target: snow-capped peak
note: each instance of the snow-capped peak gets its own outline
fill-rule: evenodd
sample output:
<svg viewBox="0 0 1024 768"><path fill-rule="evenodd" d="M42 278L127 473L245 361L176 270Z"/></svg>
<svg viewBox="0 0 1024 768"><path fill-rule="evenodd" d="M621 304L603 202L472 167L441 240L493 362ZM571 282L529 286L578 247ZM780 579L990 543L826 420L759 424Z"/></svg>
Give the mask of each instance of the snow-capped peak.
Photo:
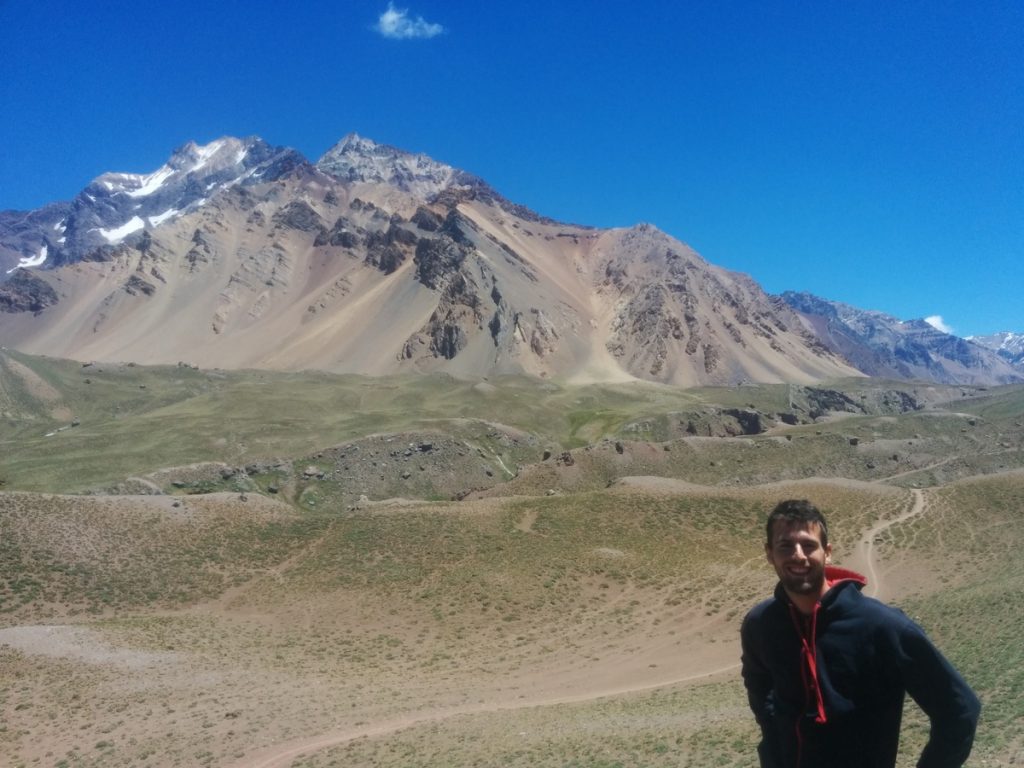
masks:
<svg viewBox="0 0 1024 768"><path fill-rule="evenodd" d="M153 172L146 174L123 173L115 172L103 174L93 182L92 187L101 189L112 195L122 194L135 199L151 197L167 187L182 183L193 173L204 179L242 166L252 145L252 140L242 140L231 137L223 137L205 145L198 145L191 141L175 150L168 162ZM236 173L230 176L234 178L241 174Z"/></svg>
<svg viewBox="0 0 1024 768"><path fill-rule="evenodd" d="M1024 333L1018 333L1006 331L980 336L970 336L966 339L995 350L1005 352L1015 356L1024 354Z"/></svg>

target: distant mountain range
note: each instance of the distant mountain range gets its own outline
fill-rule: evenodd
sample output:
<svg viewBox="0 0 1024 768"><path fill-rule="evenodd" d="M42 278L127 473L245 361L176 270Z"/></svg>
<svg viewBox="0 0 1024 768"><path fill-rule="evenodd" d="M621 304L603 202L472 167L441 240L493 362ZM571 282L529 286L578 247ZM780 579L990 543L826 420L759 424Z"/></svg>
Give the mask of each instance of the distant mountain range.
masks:
<svg viewBox="0 0 1024 768"><path fill-rule="evenodd" d="M1002 357L1014 365L1020 367L1024 364L1024 333L1003 332L982 336L973 336L967 337L968 340L994 350Z"/></svg>
<svg viewBox="0 0 1024 768"><path fill-rule="evenodd" d="M1020 361L1004 355L989 341L963 339L940 331L923 320L902 321L880 312L863 310L838 302L833 302L805 293L785 292L782 298L810 324L816 337L828 348L845 359L866 375L906 379L916 379L946 383L978 384L1007 383L1019 380L1024 368L1019 365Z"/></svg>
<svg viewBox="0 0 1024 768"><path fill-rule="evenodd" d="M923 321L904 321L804 294L767 295L750 277L708 264L687 246L649 225L603 230L556 222L502 197L481 179L420 154L409 153L351 134L313 164L290 148L270 146L258 138L223 138L207 145L185 144L162 167L147 175L107 173L94 180L74 199L27 212L0 211L0 343L29 352L80 359L193 364L225 368L317 369L372 374L437 370L470 377L520 373L577 381L649 380L684 386L754 382L810 382L845 376L870 375L969 384L1024 382L1021 335L1007 334L967 340L939 332Z"/></svg>

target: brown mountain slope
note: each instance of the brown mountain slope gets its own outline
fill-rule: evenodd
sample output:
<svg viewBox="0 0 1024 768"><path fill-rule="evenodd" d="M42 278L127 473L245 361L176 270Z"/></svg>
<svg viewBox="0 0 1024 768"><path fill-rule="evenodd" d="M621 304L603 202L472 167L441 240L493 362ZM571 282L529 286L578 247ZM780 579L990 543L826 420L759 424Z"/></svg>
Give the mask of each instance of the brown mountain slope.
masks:
<svg viewBox="0 0 1024 768"><path fill-rule="evenodd" d="M767 296L750 278L709 265L686 246L648 225L601 231L549 221L505 201L477 179L403 153L373 154L379 147L359 138L342 142L316 167L303 163L272 181L229 185L190 211L158 223L80 261L51 270L22 271L51 287L59 299L40 310L0 313L0 342L28 352L81 359L168 363L180 361L221 368L319 369L369 374L438 370L474 377L512 371L576 381L646 379L681 385L818 380L857 372L810 338L788 305Z"/></svg>

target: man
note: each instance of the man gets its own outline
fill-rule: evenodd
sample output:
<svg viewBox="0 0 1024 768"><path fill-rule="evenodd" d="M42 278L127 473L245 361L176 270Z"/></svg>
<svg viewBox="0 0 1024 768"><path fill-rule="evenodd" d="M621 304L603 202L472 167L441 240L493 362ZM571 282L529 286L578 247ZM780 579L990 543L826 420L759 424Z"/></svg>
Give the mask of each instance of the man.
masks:
<svg viewBox="0 0 1024 768"><path fill-rule="evenodd" d="M927 638L924 631L898 610L861 594L864 576L828 565L831 553L826 520L814 505L801 499L781 502L767 518L765 552L780 579L773 598L755 606L742 624L742 673L751 708L763 734L758 750L761 768L893 768L896 760L904 695L909 693L931 720L930 738L917 764L918 768L958 768L970 753L981 704L963 679Z"/></svg>

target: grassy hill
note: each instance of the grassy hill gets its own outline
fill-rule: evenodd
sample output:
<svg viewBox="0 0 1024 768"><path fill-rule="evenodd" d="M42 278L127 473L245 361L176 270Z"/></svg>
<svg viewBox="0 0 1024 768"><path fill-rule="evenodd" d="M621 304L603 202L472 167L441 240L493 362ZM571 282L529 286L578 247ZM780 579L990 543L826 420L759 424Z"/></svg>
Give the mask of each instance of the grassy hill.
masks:
<svg viewBox="0 0 1024 768"><path fill-rule="evenodd" d="M0 362L0 664L0 763L18 766L588 766L754 766L755 733L738 677L738 625L744 611L774 586L760 546L764 514L781 497L811 497L829 514L839 563L864 569L863 536L877 525L871 563L886 596L922 623L978 690L986 706L972 767L1024 760L1019 647L1024 630L1014 558L1024 537L1023 389L936 388L857 380L822 387L847 399L784 387L678 391L654 386L576 387L519 379L472 383L437 377L378 380L310 374L219 373L183 367L92 366L3 352ZM925 726L910 705L900 766L913 766ZM724 437L693 433L737 430L736 409L759 413L767 432ZM894 390L917 399L914 411L893 408ZM923 512L896 523L914 504L914 487L923 492ZM810 415L826 400L843 409Z"/></svg>

